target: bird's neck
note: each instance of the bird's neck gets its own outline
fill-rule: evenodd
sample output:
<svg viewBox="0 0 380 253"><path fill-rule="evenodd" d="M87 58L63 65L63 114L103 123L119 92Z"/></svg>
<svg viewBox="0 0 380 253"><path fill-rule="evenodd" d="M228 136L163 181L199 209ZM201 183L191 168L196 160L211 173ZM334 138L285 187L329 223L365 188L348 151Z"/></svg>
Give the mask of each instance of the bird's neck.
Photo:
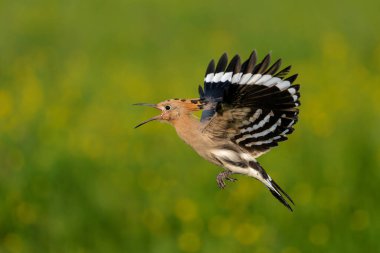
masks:
<svg viewBox="0 0 380 253"><path fill-rule="evenodd" d="M189 145L196 149L195 144L199 142L197 140L201 137L200 120L190 113L188 114L181 115L181 117L176 120L172 122L172 124L176 130L178 135L182 139Z"/></svg>
<svg viewBox="0 0 380 253"><path fill-rule="evenodd" d="M197 152L199 155L207 160L212 161L208 152L206 151L211 149L214 145L213 141L211 140L204 134L202 132L203 127L204 127L198 118L191 114L187 115L181 115L182 118L178 119L176 122L172 122L172 124L175 128L180 138Z"/></svg>

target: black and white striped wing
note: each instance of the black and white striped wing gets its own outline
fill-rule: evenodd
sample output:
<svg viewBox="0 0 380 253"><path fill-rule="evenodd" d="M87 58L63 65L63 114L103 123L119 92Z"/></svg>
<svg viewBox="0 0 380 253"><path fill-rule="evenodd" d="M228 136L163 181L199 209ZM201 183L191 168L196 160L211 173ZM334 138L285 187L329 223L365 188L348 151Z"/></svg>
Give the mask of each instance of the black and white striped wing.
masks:
<svg viewBox="0 0 380 253"><path fill-rule="evenodd" d="M300 102L299 85L292 85L298 75L293 75L285 79L290 70L289 66L278 72L282 60L277 60L274 64L270 66L270 55L267 55L260 63L256 64L257 60L256 54L254 51L246 62L241 65L239 56L235 56L226 70L217 68L214 73L206 73L205 84L205 91L201 97L205 102L210 104L208 111L204 111L205 117L202 113L202 120L207 120L204 132L209 134L211 138L223 139L227 138L250 152L259 154L266 151L272 147L278 145L278 142L286 140L288 135L293 132L293 125L297 122ZM216 93L219 97L213 96ZM218 91L213 94L213 90ZM223 54L222 58L227 57ZM223 62L228 62L224 59Z"/></svg>
<svg viewBox="0 0 380 253"><path fill-rule="evenodd" d="M210 119L215 113L217 103L222 101L224 94L226 90L230 85L232 81L232 77L239 73L241 66L240 62L240 58L237 54L232 60L227 67L228 59L227 55L225 52L220 58L215 69L215 64L214 60L211 60L207 68L206 73L204 79L204 91L200 85L199 88L199 92L200 98L203 102L207 104L207 108L203 110L202 114L201 121L204 122Z"/></svg>

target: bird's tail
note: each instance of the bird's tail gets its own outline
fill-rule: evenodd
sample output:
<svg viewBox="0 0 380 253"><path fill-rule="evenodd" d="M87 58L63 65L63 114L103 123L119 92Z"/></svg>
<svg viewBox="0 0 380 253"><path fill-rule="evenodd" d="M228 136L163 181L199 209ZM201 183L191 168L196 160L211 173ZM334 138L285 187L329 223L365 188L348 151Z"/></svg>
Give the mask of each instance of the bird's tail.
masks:
<svg viewBox="0 0 380 253"><path fill-rule="evenodd" d="M284 191L282 189L266 172L257 161L253 162L253 161L249 163L250 166L259 173L261 177L256 179L258 179L265 184L265 185L270 191L274 197L278 200L291 211L293 211L293 210L287 200L288 200L294 205L293 201L288 194Z"/></svg>
<svg viewBox="0 0 380 253"><path fill-rule="evenodd" d="M267 185L268 188L274 197L276 198L284 205L290 210L293 211L291 207L284 197L285 196L294 206L294 202L293 201L287 193L283 191L279 185L274 181L270 178L269 177L269 182L270 186ZM283 194L284 196L281 195Z"/></svg>

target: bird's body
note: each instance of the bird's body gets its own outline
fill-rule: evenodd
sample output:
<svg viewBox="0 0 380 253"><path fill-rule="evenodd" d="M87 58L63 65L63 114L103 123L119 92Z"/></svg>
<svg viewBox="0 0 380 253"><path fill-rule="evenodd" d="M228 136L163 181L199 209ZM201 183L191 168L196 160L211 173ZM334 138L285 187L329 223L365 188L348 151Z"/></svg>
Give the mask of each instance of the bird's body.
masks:
<svg viewBox="0 0 380 253"><path fill-rule="evenodd" d="M268 54L261 63L256 64L257 58L254 51L247 60L241 65L239 56L235 56L226 68L228 62L226 54L222 55L215 69L214 61L210 62L206 72L204 90L199 86L200 98L192 99L170 99L157 104L138 104L152 106L162 111L161 115L152 118L140 124L139 126L153 120L160 120L170 123L176 130L177 134L203 158L225 169L217 177L217 182L220 188L225 188L225 180L236 181L229 175L234 174L243 174L257 179L263 183L279 201L292 210L284 196L293 203L289 196L275 183L256 160L256 158L268 151L279 142L287 139L286 135L293 131L293 126L297 121L299 101L299 85L291 85L298 75L284 79L290 70L290 66L278 72L281 63L279 59L269 68L270 57ZM194 116L193 112L203 110L201 119Z"/></svg>

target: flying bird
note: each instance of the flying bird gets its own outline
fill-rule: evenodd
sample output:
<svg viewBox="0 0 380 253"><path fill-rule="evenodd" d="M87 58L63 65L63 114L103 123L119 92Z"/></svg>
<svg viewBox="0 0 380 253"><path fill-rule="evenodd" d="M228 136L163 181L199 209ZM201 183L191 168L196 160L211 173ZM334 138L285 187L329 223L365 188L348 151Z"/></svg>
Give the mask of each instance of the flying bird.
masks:
<svg viewBox="0 0 380 253"><path fill-rule="evenodd" d="M271 55L267 55L259 63L256 51L253 51L247 60L242 63L239 55L235 55L229 63L226 52L222 55L216 65L213 59L208 65L204 79L204 87L198 86L199 98L187 99L171 99L155 104L142 103L134 104L154 107L162 113L139 124L135 128L152 121L157 120L167 122L173 126L180 137L202 157L210 162L219 166L224 170L216 176L217 185L223 189L226 185L226 181L237 181L230 175L237 174L243 174L261 181L278 200L290 210L293 211L288 200L294 205L293 201L267 173L256 159L283 141L294 131L293 125L297 123L300 103L299 84L293 84L298 75L296 74L287 77L290 71L291 65L281 69L281 58L270 65ZM202 109L201 118L195 117L193 113Z"/></svg>

